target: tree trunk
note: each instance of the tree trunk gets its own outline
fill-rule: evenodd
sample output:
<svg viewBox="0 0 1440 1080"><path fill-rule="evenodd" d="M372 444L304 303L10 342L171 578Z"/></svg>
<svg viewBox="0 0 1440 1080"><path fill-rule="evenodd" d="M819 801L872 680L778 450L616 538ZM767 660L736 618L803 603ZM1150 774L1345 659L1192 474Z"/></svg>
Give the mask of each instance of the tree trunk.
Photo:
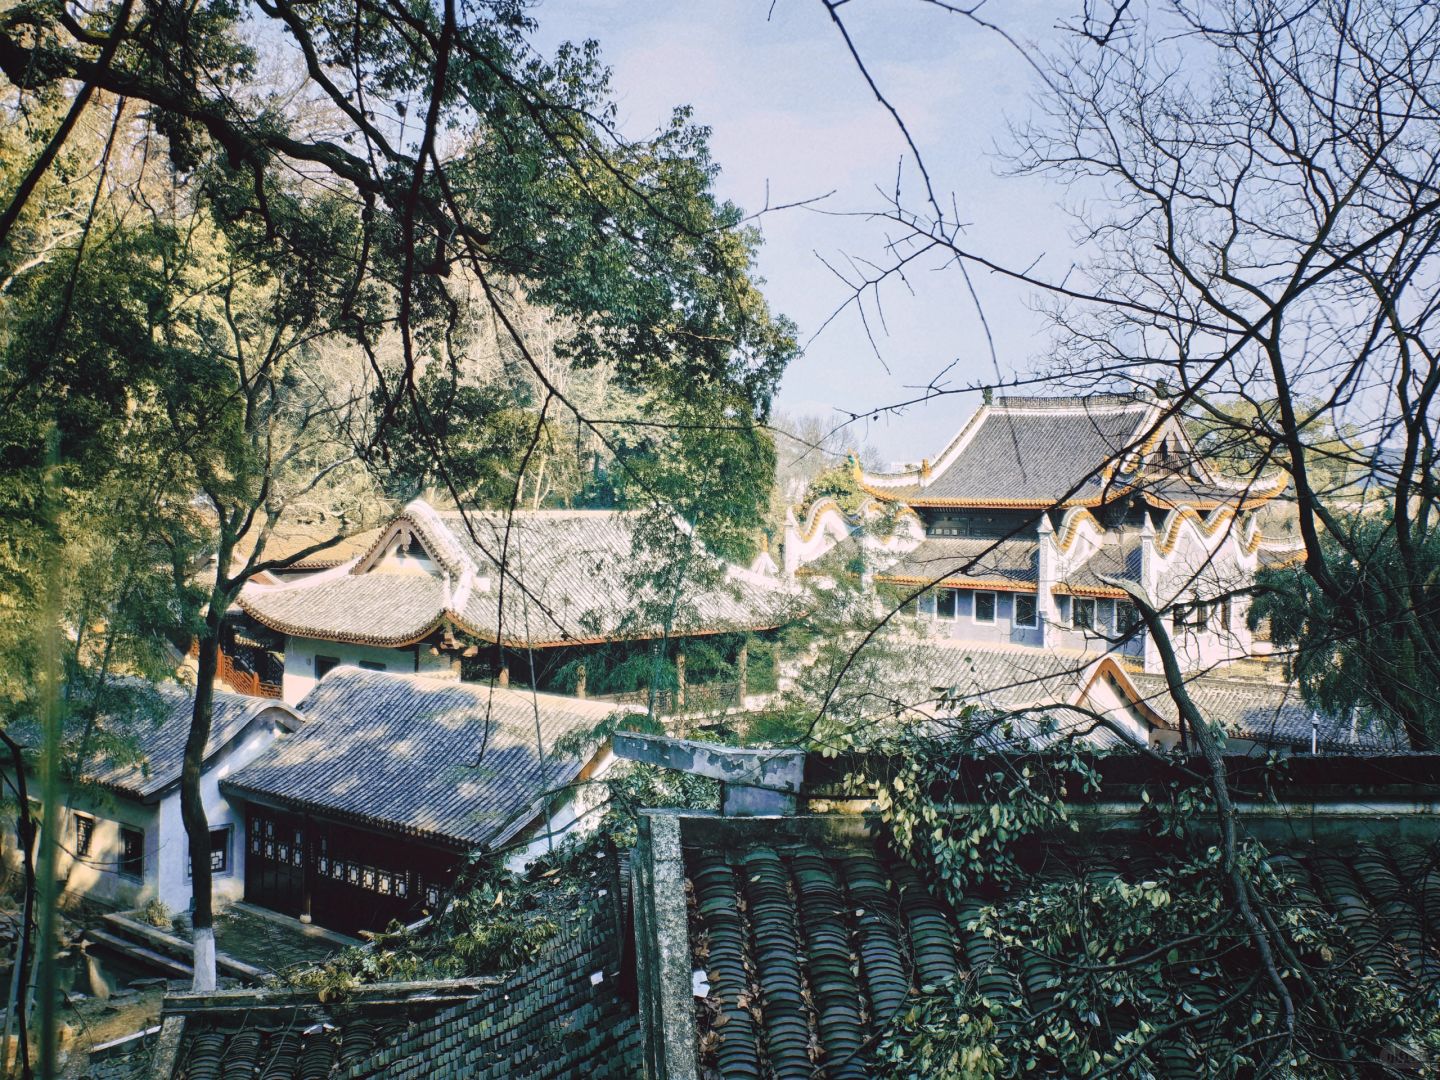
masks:
<svg viewBox="0 0 1440 1080"><path fill-rule="evenodd" d="M737 697L736 704L743 711L748 688L748 638L741 640L736 658Z"/></svg>
<svg viewBox="0 0 1440 1080"><path fill-rule="evenodd" d="M212 724L214 686L218 665L220 630L224 615L224 605L212 601L200 640L193 713L184 755L181 779L181 811L187 837L192 876L193 914L193 989L198 992L210 992L216 988L216 974L209 827L200 790L205 752Z"/></svg>
<svg viewBox="0 0 1440 1080"><path fill-rule="evenodd" d="M5 1018L2 1045L4 1059L1 1063L4 1076L10 1076L9 1039L12 1027L18 1020L17 1059L23 1080L29 1080L32 1075L26 1011L23 1004L28 998L29 980L27 976L33 950L36 883L34 860L35 826L30 814L29 797L21 747L1 731L0 738L10 750L13 762L18 807L16 829L24 873L24 898Z"/></svg>

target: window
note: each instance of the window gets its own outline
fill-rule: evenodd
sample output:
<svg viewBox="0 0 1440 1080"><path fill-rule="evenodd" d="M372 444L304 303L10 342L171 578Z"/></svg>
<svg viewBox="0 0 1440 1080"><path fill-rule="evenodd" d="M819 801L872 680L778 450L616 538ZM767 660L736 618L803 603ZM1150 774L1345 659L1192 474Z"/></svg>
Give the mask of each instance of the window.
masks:
<svg viewBox="0 0 1440 1080"><path fill-rule="evenodd" d="M934 616L936 609L936 599L933 593L928 592L918 597L918 610L921 615Z"/></svg>
<svg viewBox="0 0 1440 1080"><path fill-rule="evenodd" d="M1220 602L1219 609L1220 624L1219 629L1223 632L1228 632L1232 626L1233 608L1231 598L1227 597Z"/></svg>
<svg viewBox="0 0 1440 1080"><path fill-rule="evenodd" d="M359 667L366 670L382 672L386 670L386 664L372 661L359 661Z"/></svg>
<svg viewBox="0 0 1440 1080"><path fill-rule="evenodd" d="M956 614L956 591L951 589L942 589L937 592L937 618L953 619Z"/></svg>
<svg viewBox="0 0 1440 1080"><path fill-rule="evenodd" d="M1059 596L1056 599L1058 622L1063 626L1069 626L1071 618L1071 598L1068 596Z"/></svg>
<svg viewBox="0 0 1440 1080"><path fill-rule="evenodd" d="M1072 600L1072 617L1074 627L1080 629L1093 629L1095 625L1095 599L1077 597Z"/></svg>
<svg viewBox="0 0 1440 1080"><path fill-rule="evenodd" d="M1115 624L1115 617L1116 601L1109 599L1102 599L1097 602L1096 607L1097 628L1103 633L1108 633Z"/></svg>
<svg viewBox="0 0 1440 1080"><path fill-rule="evenodd" d="M121 855L117 871L123 876L135 879L142 879L144 868L144 833L139 830L122 826L120 830L121 836Z"/></svg>
<svg viewBox="0 0 1440 1080"><path fill-rule="evenodd" d="M1176 603L1172 608L1171 615L1172 631L1178 633L1184 631L1186 627L1186 611L1184 605Z"/></svg>
<svg viewBox="0 0 1440 1080"><path fill-rule="evenodd" d="M75 819L76 838L75 843L75 855L79 858L84 858L90 855L94 829L94 819L85 815L76 814Z"/></svg>
<svg viewBox="0 0 1440 1080"><path fill-rule="evenodd" d="M340 663L339 659L334 657L317 655L314 661L315 677L320 680Z"/></svg>
<svg viewBox="0 0 1440 1080"><path fill-rule="evenodd" d="M230 870L230 857L232 830L231 825L211 830L209 834L210 848L210 867L212 874L228 874ZM193 873L193 865L187 854L187 877Z"/></svg>
<svg viewBox="0 0 1440 1080"><path fill-rule="evenodd" d="M974 621L978 623L994 623L996 618L996 594L992 592L984 592L976 591L974 595Z"/></svg>
<svg viewBox="0 0 1440 1080"><path fill-rule="evenodd" d="M1015 596L1015 604L1014 625L1021 627L1035 627L1037 619L1037 596L1023 593Z"/></svg>
<svg viewBox="0 0 1440 1080"><path fill-rule="evenodd" d="M1134 604L1126 602L1119 602L1116 606L1116 629L1118 634L1122 636L1129 636L1138 628L1140 620L1138 610Z"/></svg>

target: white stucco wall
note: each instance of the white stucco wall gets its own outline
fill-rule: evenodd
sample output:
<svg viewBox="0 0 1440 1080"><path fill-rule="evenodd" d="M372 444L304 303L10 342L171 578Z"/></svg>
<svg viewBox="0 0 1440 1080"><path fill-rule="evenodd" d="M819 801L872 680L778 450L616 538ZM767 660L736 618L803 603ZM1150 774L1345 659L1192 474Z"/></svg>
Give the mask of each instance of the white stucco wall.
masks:
<svg viewBox="0 0 1440 1080"><path fill-rule="evenodd" d="M362 661L385 665L384 670L391 672L433 674L439 677L458 677L452 672L450 657L446 655L432 656L424 644L391 649L291 636L286 640L283 698L287 704L297 705L316 684L315 656L335 657L341 664L358 666Z"/></svg>
<svg viewBox="0 0 1440 1080"><path fill-rule="evenodd" d="M256 718L230 749L217 755L201 780L201 794L211 831L230 826L230 864L226 873L216 873L212 879L212 897L216 902L243 899L245 846L243 808L231 804L219 791L220 781L250 762L272 743L279 729L272 713ZM177 788L162 799L158 808L158 843L157 890L161 900L173 911L187 910L191 906L192 889L188 866L188 843L182 820L179 793Z"/></svg>
<svg viewBox="0 0 1440 1080"><path fill-rule="evenodd" d="M116 797L106 792L92 791L75 795L61 817L61 848L58 859L58 871L65 892L83 895L107 906L124 908L142 905L155 895L159 858L157 852L159 839L156 807ZM133 878L119 873L118 864L122 849L121 826L139 829L144 835L143 877ZM92 818L94 825L89 853L85 859L76 859L76 813ZM7 827L3 832L4 857L8 865L17 870L22 863L13 827Z"/></svg>
<svg viewBox="0 0 1440 1080"><path fill-rule="evenodd" d="M135 908L157 897L175 913L190 908L191 884L187 869L187 844L177 787L152 804L99 789L86 789L71 794L63 816L59 868L65 892L118 908ZM220 794L219 781L251 761L273 741L282 715L278 710L267 710L254 718L239 737L214 757L201 782L202 797L211 828L231 827L230 870L213 878L213 895L219 902L243 897L244 867L243 815ZM143 877L136 879L119 873L118 865L122 850L121 826L135 827L144 833ZM85 858L76 858L77 813L94 819L90 850ZM4 831L4 858L14 867L21 863L12 828Z"/></svg>
<svg viewBox="0 0 1440 1080"><path fill-rule="evenodd" d="M535 860L551 850L552 844L557 846L572 835L582 835L595 827L598 822L598 813L594 813L606 799L605 785L598 783L583 783L571 789L571 794L550 813L543 826L538 825L531 831L534 838L531 843L514 851L506 860L506 868L515 873L520 874ZM592 763L588 776L590 780L600 780L618 760L608 747Z"/></svg>

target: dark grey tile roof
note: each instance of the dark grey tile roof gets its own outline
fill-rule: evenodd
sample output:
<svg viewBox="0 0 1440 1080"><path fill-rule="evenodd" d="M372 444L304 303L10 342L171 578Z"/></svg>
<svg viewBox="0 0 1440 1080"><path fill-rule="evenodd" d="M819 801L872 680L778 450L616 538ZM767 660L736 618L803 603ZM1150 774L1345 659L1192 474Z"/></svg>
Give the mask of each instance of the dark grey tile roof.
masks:
<svg viewBox="0 0 1440 1080"><path fill-rule="evenodd" d="M1063 589L1080 592L1099 592L1119 595L1124 589L1110 583L1109 579L1139 583L1141 579L1142 552L1139 536L1123 538L1122 542L1103 545L1080 565L1062 576L1058 583Z"/></svg>
<svg viewBox="0 0 1440 1080"><path fill-rule="evenodd" d="M1000 541L978 538L926 538L914 549L882 572L881 579L926 582L946 580L970 582L993 582L1019 586L1036 584L1038 576L1038 541L1017 539Z"/></svg>
<svg viewBox="0 0 1440 1080"><path fill-rule="evenodd" d="M1018 646L981 647L958 643L922 644L906 654L912 669L909 677L934 693L932 708L938 718L926 725L932 734L951 736L964 734L977 740L979 747L990 750L1041 749L1061 739L1081 735L1089 745L1108 747L1124 745L1128 742L1109 728L1096 725L1090 716L1071 707L1079 699L1090 670L1103 654L1056 651Z"/></svg>
<svg viewBox="0 0 1440 1080"><path fill-rule="evenodd" d="M1001 896L980 886L957 909L933 895L911 866L868 844L777 842L769 828L756 821L745 838L735 834L725 848L687 847L686 868L694 899L690 942L694 966L704 971L708 990L694 1011L701 1074L727 1080L770 1076L833 1080L865 1080L879 1071L872 1055L882 1033L923 987L939 987L955 976L971 977L988 996L1019 999L1036 1012L1052 1001L1056 964L1021 942L1006 942L975 929L974 920L988 904L1024 901L1024 887ZM1347 927L1349 952L1341 962L1362 965L1378 980L1404 992L1421 993L1440 973L1440 955L1428 930L1436 916L1436 848L1394 841L1334 853L1301 846L1271 857L1271 866ZM1237 1042L1253 1004L1243 990L1253 980L1254 962L1248 950L1231 949L1197 967L1178 966L1173 998L1155 1004L1154 1027L1180 1032L1156 1052L1179 1076L1202 1075L1206 1060ZM1162 857L1153 846L1106 840L1102 845L1032 844L1019 857L1037 885L1095 873L1133 883L1153 874ZM1216 1015L1200 1028L1192 1001L1212 1004ZM1117 1012L1113 1022L1133 1028L1135 1015Z"/></svg>
<svg viewBox="0 0 1440 1080"><path fill-rule="evenodd" d="M1180 479L1160 476L1147 478L1144 487L1145 497L1150 504L1163 508L1195 507L1200 509L1223 505L1233 506L1242 499L1248 503L1265 501L1280 495L1289 483L1284 473L1255 477L1248 481L1239 478L1232 484L1210 484L1187 478Z"/></svg>
<svg viewBox="0 0 1440 1080"><path fill-rule="evenodd" d="M426 574L355 573L365 560L285 585L254 585L242 592L239 606L260 622L279 632L326 639L396 645L412 643L449 621L485 640L502 639L515 646L654 637L664 633L668 618L672 633L690 634L773 627L789 620L798 602L793 593L741 571L728 570L704 550L695 551L672 615L670 597L636 584L648 567L663 579L675 559L650 553L636 538L643 521L639 514L614 511L533 511L514 514L439 512L417 501L398 520L409 524L449 577Z"/></svg>
<svg viewBox="0 0 1440 1080"><path fill-rule="evenodd" d="M322 1004L313 991L255 990L166 998L163 1015L171 1022L184 1020L169 1080L222 1080L231 1076L264 1077L274 1080L304 1080L344 1075L346 1070L460 1001L488 988L482 979L365 987L337 1003Z"/></svg>
<svg viewBox="0 0 1440 1080"><path fill-rule="evenodd" d="M1363 719L1331 716L1305 705L1296 686L1256 679L1237 679L1195 674L1186 678L1186 689L1199 710L1209 721L1221 724L1231 737L1250 740L1265 745L1309 750L1312 740L1312 715L1317 717L1320 748L1331 751L1407 751L1409 747L1402 734L1367 724ZM1136 674L1130 676L1146 705L1167 720L1174 727L1178 727L1179 714L1164 676Z"/></svg>
<svg viewBox="0 0 1440 1080"><path fill-rule="evenodd" d="M602 914L589 923L565 928L559 939L547 945L543 957L466 1002L415 1025L339 1075L348 1080L504 1080L512 1076L538 1080L630 1080L640 1075L640 1027L631 1002L621 987L621 944L614 917Z"/></svg>
<svg viewBox="0 0 1440 1080"><path fill-rule="evenodd" d="M327 674L298 706L308 721L300 732L284 738L221 784L224 791L457 846L501 844L533 818L544 795L572 781L585 762L555 752L556 739L573 732L591 730L616 709L605 703L428 677L339 667ZM546 757L542 761L536 745L538 723Z"/></svg>
<svg viewBox="0 0 1440 1080"><path fill-rule="evenodd" d="M1106 464L1139 447L1155 414L1153 401L1110 395L1085 398L999 398L983 409L931 464L941 470L922 486L876 489L908 502L953 501L974 505L1051 504L1076 487L1068 502L1093 504L1109 497L1108 484L1098 475ZM952 460L945 460L957 443L964 443Z"/></svg>
<svg viewBox="0 0 1440 1080"><path fill-rule="evenodd" d="M1236 505L1255 506L1281 493L1286 483L1281 472L1239 483L1217 476L1201 460L1183 461L1172 444L1164 461L1158 460L1159 445L1169 438L1159 402L1147 396L1102 394L1070 397L1000 397L980 408L942 452L928 462L929 474L913 468L890 474L875 473L862 477L862 487L879 497L918 506L1041 508L1058 504L1096 506L1133 493L1160 507Z"/></svg>
<svg viewBox="0 0 1440 1080"><path fill-rule="evenodd" d="M1069 701L1078 695L1081 677L1100 656L1096 654L1064 653L1055 650L1013 646L979 646L966 643L941 641L917 644L903 653L910 670L910 678L938 692L954 705L974 705L999 709L1017 709Z"/></svg>
<svg viewBox="0 0 1440 1080"><path fill-rule="evenodd" d="M92 758L81 770L85 779L136 798L149 799L179 781L193 709L193 692L188 688L171 685L159 685L154 688L160 697L162 710L159 722L152 725L140 720L138 729L129 728L131 721L118 717L102 718L101 723L114 725L117 730L133 730L136 740L137 760L121 763L102 757ZM207 762L258 717L268 712L275 720L290 727L298 726L300 720L289 707L276 700L252 697L216 690L214 694L211 731L205 756Z"/></svg>
<svg viewBox="0 0 1440 1080"><path fill-rule="evenodd" d="M640 1030L633 1003L625 993L622 957L630 949L614 911L602 904L597 912L567 919L539 958L511 974L478 979L368 986L326 1005L312 992L259 991L166 999L166 1016L185 1019L170 1080L218 1080L239 1076L283 1080L493 1080L523 1076L531 1080L630 1079L640 1073Z"/></svg>

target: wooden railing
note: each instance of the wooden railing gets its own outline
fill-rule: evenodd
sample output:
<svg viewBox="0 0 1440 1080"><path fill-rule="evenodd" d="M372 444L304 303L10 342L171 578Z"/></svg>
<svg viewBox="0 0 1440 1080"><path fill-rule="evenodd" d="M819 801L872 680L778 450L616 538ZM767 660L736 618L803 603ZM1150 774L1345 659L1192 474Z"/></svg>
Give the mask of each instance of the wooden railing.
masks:
<svg viewBox="0 0 1440 1080"><path fill-rule="evenodd" d="M257 673L244 670L235 665L233 658L222 652L219 657L218 678L236 692L244 695L281 700L283 693L282 685L262 681Z"/></svg>
<svg viewBox="0 0 1440 1080"><path fill-rule="evenodd" d="M281 699L283 695L282 685L262 681L258 674L244 669L236 665L234 658L222 651L219 655L217 669L217 680L233 691L243 695L274 699ZM198 641L193 640L188 655L198 659L199 652Z"/></svg>

